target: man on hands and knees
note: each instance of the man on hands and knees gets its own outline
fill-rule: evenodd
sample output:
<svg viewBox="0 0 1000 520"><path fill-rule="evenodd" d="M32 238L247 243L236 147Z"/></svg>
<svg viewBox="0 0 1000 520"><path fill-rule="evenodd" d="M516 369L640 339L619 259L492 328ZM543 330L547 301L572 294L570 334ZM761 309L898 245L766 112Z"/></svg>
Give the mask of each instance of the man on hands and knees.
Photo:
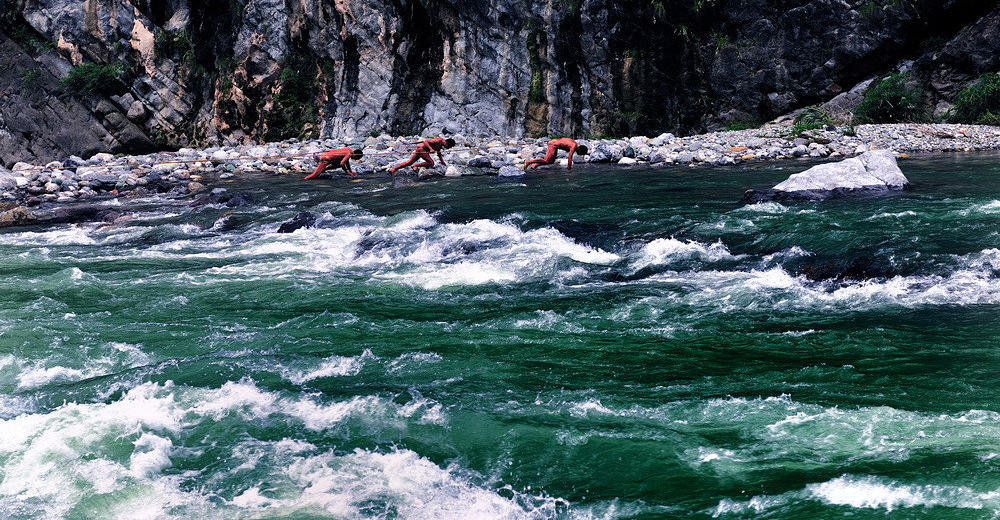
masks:
<svg viewBox="0 0 1000 520"><path fill-rule="evenodd" d="M397 170L412 165L414 172L419 172L419 167L425 167L429 168L434 166L434 162L430 154L432 152L436 152L440 161L442 166L447 166L443 158L441 150L447 148L452 148L455 144L455 140L450 138L446 139L439 137L426 140L419 144L411 157L405 162L395 166L389 172L394 175ZM425 161L418 164L414 164L419 158Z"/></svg>
<svg viewBox="0 0 1000 520"><path fill-rule="evenodd" d="M311 180L316 178L325 171L330 168L341 167L346 174L353 176L358 175L352 171L350 164L350 159L360 160L363 155L363 149L359 149L341 148L328 151L322 154L318 165L314 172L303 179L306 180Z"/></svg>
<svg viewBox="0 0 1000 520"><path fill-rule="evenodd" d="M567 168L572 170L574 153L579 152L581 156L588 154L589 150L585 145L578 145L575 140L568 138L557 138L549 141L547 151L544 158L529 160L525 162L525 168L528 169L533 167L537 168L538 166L552 164L556 161L558 150L564 150L568 152L568 161Z"/></svg>

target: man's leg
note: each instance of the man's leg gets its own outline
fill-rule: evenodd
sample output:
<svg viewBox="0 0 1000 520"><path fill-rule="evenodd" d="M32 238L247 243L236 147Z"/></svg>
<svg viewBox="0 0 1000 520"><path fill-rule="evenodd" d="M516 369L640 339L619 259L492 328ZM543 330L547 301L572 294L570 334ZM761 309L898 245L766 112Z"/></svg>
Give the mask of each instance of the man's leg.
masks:
<svg viewBox="0 0 1000 520"><path fill-rule="evenodd" d="M331 162L324 158L320 160L318 165L314 172L303 179L305 180L310 180L316 178L328 168L331 166Z"/></svg>
<svg viewBox="0 0 1000 520"><path fill-rule="evenodd" d="M419 153L414 153L408 160L392 168L390 172L394 174L397 170L406 167L415 163L419 157Z"/></svg>
<svg viewBox="0 0 1000 520"><path fill-rule="evenodd" d="M430 154L426 152L422 152L414 155L417 155L424 160L424 162L417 164L413 166L414 171L419 171L419 168L424 167L434 167L434 162Z"/></svg>

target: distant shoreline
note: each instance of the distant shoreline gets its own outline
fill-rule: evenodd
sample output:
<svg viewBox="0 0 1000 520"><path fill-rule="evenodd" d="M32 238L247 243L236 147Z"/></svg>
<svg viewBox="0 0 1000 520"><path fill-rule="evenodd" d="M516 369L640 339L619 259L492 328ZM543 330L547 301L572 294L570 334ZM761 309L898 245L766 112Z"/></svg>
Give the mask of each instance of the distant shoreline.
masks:
<svg viewBox="0 0 1000 520"><path fill-rule="evenodd" d="M315 167L317 153L344 146L364 148L365 156L351 165L360 176L387 175L387 168L406 159L422 137L373 136L342 140L327 139L184 149L138 156L113 156L101 153L87 159L76 157L43 165L16 164L11 170L0 169L0 208L16 206L31 207L49 203L95 202L121 196L161 194L184 196L209 190L213 182L253 171L282 175L308 175ZM577 139L590 148L590 155L573 159L578 164L590 162L626 165L731 165L806 157L815 159L849 157L873 149L890 149L898 155L906 154L1000 149L1000 126L941 124L882 124L812 130L799 137L790 136L788 127L775 126L678 137L669 134L613 139ZM485 175L516 171L528 159L543 156L548 139L480 138L455 135L456 147L444 152L447 167L436 165L437 174L449 176ZM340 169L328 171L326 175L341 176Z"/></svg>

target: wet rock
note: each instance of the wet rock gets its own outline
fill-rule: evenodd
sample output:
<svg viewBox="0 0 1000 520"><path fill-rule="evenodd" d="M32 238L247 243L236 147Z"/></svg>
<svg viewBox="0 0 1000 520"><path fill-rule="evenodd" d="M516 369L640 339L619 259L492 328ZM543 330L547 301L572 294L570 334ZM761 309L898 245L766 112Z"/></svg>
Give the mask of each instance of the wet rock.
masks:
<svg viewBox="0 0 1000 520"><path fill-rule="evenodd" d="M595 147L595 149L591 150L589 155L588 162L597 163L618 162L624 155L624 148L617 144L611 144L602 142Z"/></svg>
<svg viewBox="0 0 1000 520"><path fill-rule="evenodd" d="M308 212L300 212L290 220L285 222L280 225L277 231L279 233L290 233L298 229L305 228L309 228L313 226L317 220L317 216L315 214Z"/></svg>
<svg viewBox="0 0 1000 520"><path fill-rule="evenodd" d="M865 257L834 259L811 262L798 269L797 274L813 281L833 280L838 282L859 281L871 279L885 279L900 275L899 271L887 260L877 255L872 255Z"/></svg>
<svg viewBox="0 0 1000 520"><path fill-rule="evenodd" d="M498 177L515 177L522 176L526 173L522 169L511 166L504 166L499 169L498 173Z"/></svg>
<svg viewBox="0 0 1000 520"><path fill-rule="evenodd" d="M108 206L89 204L76 204L72 205L67 205L56 208L50 213L42 215L38 215L38 223L43 224L54 224L75 223L99 221L112 221L121 216L119 210Z"/></svg>
<svg viewBox="0 0 1000 520"><path fill-rule="evenodd" d="M785 181L765 190L749 190L744 194L743 202L782 201L792 201L797 200L814 201L853 196L872 196L905 189L910 184L897 165L894 155L889 150L868 151L860 156L835 163L822 164L791 176Z"/></svg>
<svg viewBox="0 0 1000 520"><path fill-rule="evenodd" d="M232 193L223 188L216 188L209 193L197 196L189 205L189 207L197 207L207 205L212 205L223 204L229 207L235 207L249 205L253 204L254 200L253 196L247 193Z"/></svg>
<svg viewBox="0 0 1000 520"><path fill-rule="evenodd" d="M478 156L470 159L467 164L470 167L482 168L486 167L490 167L492 161L486 157Z"/></svg>
<svg viewBox="0 0 1000 520"><path fill-rule="evenodd" d="M485 175L485 173L480 167L471 167L467 166L463 167L453 166L449 166L444 175L450 177L473 176L478 176Z"/></svg>
<svg viewBox="0 0 1000 520"><path fill-rule="evenodd" d="M19 182L25 182L26 184L26 179L20 175L11 173L0 173L0 190L7 190L19 187Z"/></svg>
<svg viewBox="0 0 1000 520"><path fill-rule="evenodd" d="M675 156L675 161L681 163L689 163L694 161L696 157L695 153L688 151L684 151Z"/></svg>
<svg viewBox="0 0 1000 520"><path fill-rule="evenodd" d="M10 203L0 203L0 228L8 227L26 224L33 222L36 218L30 211L23 207Z"/></svg>
<svg viewBox="0 0 1000 520"><path fill-rule="evenodd" d="M446 176L445 175L445 172L440 165L436 165L435 167L431 168L427 168L419 171L416 175L418 179L423 180Z"/></svg>
<svg viewBox="0 0 1000 520"><path fill-rule="evenodd" d="M411 177L395 175L392 179L392 185L394 188L403 187L413 186L418 183Z"/></svg>
<svg viewBox="0 0 1000 520"><path fill-rule="evenodd" d="M223 203L228 207L235 207L251 205L254 203L254 198L250 194L244 193L236 193Z"/></svg>
<svg viewBox="0 0 1000 520"><path fill-rule="evenodd" d="M657 148L651 152L649 158L649 162L653 164L666 163L673 163L673 157L667 149L663 148Z"/></svg>

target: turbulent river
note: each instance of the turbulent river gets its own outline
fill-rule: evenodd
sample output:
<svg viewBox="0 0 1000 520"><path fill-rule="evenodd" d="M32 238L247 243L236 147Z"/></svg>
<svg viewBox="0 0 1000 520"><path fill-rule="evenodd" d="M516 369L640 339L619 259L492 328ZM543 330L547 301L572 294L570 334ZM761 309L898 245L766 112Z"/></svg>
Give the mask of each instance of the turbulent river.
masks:
<svg viewBox="0 0 1000 520"><path fill-rule="evenodd" d="M490 177L392 182L386 177L322 179L245 175L222 186L254 197L253 205L189 207L190 199L140 199L122 203L132 218L120 224L7 229L0 232L0 517L7 519L820 519L997 519L1000 507L1000 153L921 156L899 161L913 189L885 198L809 203L739 204L744 189L769 187L809 164L792 162L733 168L622 169L588 165L535 171L513 182ZM319 216L315 227L282 234L276 228L303 210Z"/></svg>

